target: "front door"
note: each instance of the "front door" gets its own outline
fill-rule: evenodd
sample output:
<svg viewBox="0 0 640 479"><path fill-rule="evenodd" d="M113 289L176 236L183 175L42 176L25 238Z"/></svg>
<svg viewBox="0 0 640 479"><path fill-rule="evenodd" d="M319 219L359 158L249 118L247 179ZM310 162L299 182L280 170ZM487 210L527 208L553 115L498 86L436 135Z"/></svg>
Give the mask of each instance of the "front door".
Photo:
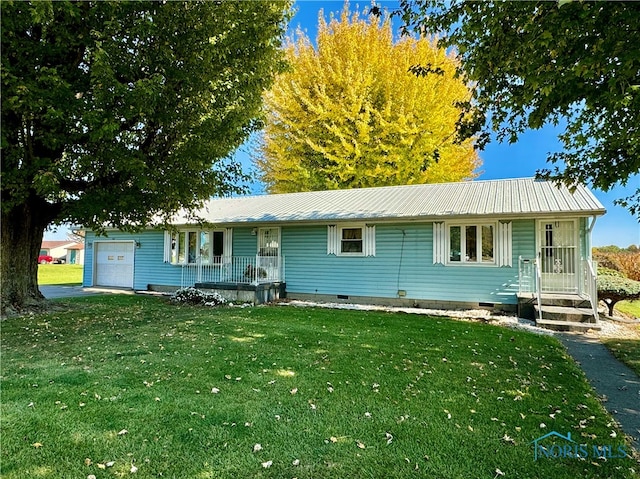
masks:
<svg viewBox="0 0 640 479"><path fill-rule="evenodd" d="M258 249L257 256L258 276L258 281L280 281L280 228L276 227L269 228L259 228L258 233Z"/></svg>
<svg viewBox="0 0 640 479"><path fill-rule="evenodd" d="M542 292L557 293L578 293L578 244L577 223L573 220L565 220L553 221L541 220L538 225L538 232L539 255L541 271L541 286Z"/></svg>

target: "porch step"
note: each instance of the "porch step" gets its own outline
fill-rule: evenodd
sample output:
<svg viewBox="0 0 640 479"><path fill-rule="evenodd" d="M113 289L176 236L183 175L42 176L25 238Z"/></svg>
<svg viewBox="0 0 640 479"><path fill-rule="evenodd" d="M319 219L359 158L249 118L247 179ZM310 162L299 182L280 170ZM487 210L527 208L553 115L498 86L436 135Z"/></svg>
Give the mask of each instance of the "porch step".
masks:
<svg viewBox="0 0 640 479"><path fill-rule="evenodd" d="M543 319L554 320L561 320L581 323L586 322L596 322L591 309L574 307L543 305L541 309ZM539 314L539 309L536 304L533 309Z"/></svg>
<svg viewBox="0 0 640 479"><path fill-rule="evenodd" d="M538 319L536 321L536 325L543 328L558 331L583 332L590 330L600 330L601 326L599 323L577 322L562 320Z"/></svg>
<svg viewBox="0 0 640 479"><path fill-rule="evenodd" d="M544 306L557 306L561 307L584 308L590 309L590 304L589 300L584 298L577 294L566 294L546 293L541 294L541 304Z"/></svg>
<svg viewBox="0 0 640 479"><path fill-rule="evenodd" d="M561 331L585 331L591 329L599 330L601 327L598 323L591 308L578 307L574 306L563 306L543 304L541 308L534 304L534 309L536 316L536 324L541 327ZM581 298L575 301L581 302ZM557 302L563 303L562 299Z"/></svg>

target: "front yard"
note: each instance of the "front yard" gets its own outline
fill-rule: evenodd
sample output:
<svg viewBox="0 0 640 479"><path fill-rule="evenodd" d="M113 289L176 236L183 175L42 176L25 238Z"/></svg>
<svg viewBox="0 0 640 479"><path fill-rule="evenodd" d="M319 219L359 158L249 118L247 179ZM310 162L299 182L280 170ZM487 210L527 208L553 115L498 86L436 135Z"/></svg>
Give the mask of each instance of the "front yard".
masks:
<svg viewBox="0 0 640 479"><path fill-rule="evenodd" d="M73 264L40 264L38 267L38 285L78 285L82 284L83 265Z"/></svg>
<svg viewBox="0 0 640 479"><path fill-rule="evenodd" d="M63 301L49 314L7 319L2 323L1 408L2 441L0 475L4 478L170 477L219 478L272 477L276 478L393 477L484 478L637 478L638 464L634 459L617 457L619 451L631 451L622 434L600 404L581 373L554 338L483 324L404 314L300 308L285 306L210 309L172 305L159 298L113 295ZM587 453L555 438L544 439L535 461L533 441L553 431L572 437ZM606 460L594 456L596 450L605 451Z"/></svg>

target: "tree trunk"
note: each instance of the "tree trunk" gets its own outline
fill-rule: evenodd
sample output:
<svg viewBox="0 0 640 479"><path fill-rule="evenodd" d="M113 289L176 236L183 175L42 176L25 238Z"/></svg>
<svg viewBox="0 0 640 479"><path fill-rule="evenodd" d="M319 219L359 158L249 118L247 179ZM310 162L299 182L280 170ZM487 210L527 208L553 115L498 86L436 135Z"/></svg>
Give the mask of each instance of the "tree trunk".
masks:
<svg viewBox="0 0 640 479"><path fill-rule="evenodd" d="M1 216L1 251L0 256L1 272L1 309L3 315L12 311L19 311L44 299L38 288L37 278L38 268L38 258L45 229L53 218L51 214L51 205L32 195L24 202L12 208L3 209Z"/></svg>

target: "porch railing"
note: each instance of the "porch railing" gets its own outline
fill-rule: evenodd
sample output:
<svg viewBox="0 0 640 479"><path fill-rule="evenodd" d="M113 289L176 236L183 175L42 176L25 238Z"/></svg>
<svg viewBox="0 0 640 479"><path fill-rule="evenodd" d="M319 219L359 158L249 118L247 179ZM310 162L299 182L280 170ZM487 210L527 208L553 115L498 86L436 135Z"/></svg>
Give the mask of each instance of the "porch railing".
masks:
<svg viewBox="0 0 640 479"><path fill-rule="evenodd" d="M215 257L213 263L205 262L199 256L194 263L182 264L181 279L181 287L193 286L197 283L222 283L255 284L284 281L284 256L261 256L225 256Z"/></svg>
<svg viewBox="0 0 640 479"><path fill-rule="evenodd" d="M589 260L582 260L582 277L581 292L583 296L587 296L589 299L593 314L596 320L599 320L598 309L597 277L597 263Z"/></svg>
<svg viewBox="0 0 640 479"><path fill-rule="evenodd" d="M548 281L548 284L543 285L544 264L541 269L538 259L530 259L519 257L519 294L530 294L535 297L540 311L541 311L541 301L543 293L571 293L576 294L589 301L594 317L598 320L597 274L597 265L594 261L584 260L580 261L580 282L576 285L567 285L565 280L559 281Z"/></svg>
<svg viewBox="0 0 640 479"><path fill-rule="evenodd" d="M538 308L539 319L542 319L542 300L541 296L542 292L542 284L541 269L539 266L537 259L524 258L520 255L519 260L519 294L530 294L535 297Z"/></svg>

